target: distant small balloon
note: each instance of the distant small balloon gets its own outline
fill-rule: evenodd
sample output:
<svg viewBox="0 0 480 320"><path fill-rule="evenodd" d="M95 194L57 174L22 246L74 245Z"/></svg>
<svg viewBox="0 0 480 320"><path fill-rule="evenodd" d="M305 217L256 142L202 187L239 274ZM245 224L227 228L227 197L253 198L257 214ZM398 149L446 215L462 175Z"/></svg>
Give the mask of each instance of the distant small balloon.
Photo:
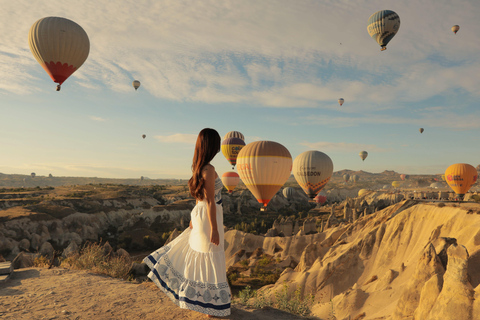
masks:
<svg viewBox="0 0 480 320"><path fill-rule="evenodd" d="M295 193L295 189L291 187L287 187L282 190L282 192L283 196L287 199L293 199Z"/></svg>
<svg viewBox="0 0 480 320"><path fill-rule="evenodd" d="M35 178L36 174L35 172L32 172L31 175L32 178Z"/></svg>
<svg viewBox="0 0 480 320"><path fill-rule="evenodd" d="M364 151L361 151L359 154L359 155L363 162L365 160L368 155L368 152Z"/></svg>
<svg viewBox="0 0 480 320"><path fill-rule="evenodd" d="M143 133L142 138L145 139L146 137L145 133L144 135Z"/></svg>
<svg viewBox="0 0 480 320"><path fill-rule="evenodd" d="M419 131L421 133L425 132L424 131L424 128L420 128Z"/></svg>
<svg viewBox="0 0 480 320"><path fill-rule="evenodd" d="M342 106L344 102L344 100L345 99L342 98L338 99L338 102L340 106Z"/></svg>
<svg viewBox="0 0 480 320"><path fill-rule="evenodd" d="M350 175L348 174L344 174L343 177L342 177L345 182L348 182L350 178Z"/></svg>
<svg viewBox="0 0 480 320"><path fill-rule="evenodd" d="M136 91L137 91L137 90L140 86L141 85L140 81L136 80L135 79L132 83L132 84Z"/></svg>
<svg viewBox="0 0 480 320"><path fill-rule="evenodd" d="M459 25L455 25L453 26L452 26L451 30L456 34L459 30L460 29Z"/></svg>

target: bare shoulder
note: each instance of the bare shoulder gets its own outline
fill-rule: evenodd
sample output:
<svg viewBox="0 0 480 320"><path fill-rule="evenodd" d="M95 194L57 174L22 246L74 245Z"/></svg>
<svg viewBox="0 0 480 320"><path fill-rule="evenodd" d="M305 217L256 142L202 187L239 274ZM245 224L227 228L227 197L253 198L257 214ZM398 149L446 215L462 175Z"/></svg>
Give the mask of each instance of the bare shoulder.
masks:
<svg viewBox="0 0 480 320"><path fill-rule="evenodd" d="M208 179L206 178L211 177L216 178L216 172L214 166L210 165L212 164L206 164L202 169L202 175L204 179Z"/></svg>

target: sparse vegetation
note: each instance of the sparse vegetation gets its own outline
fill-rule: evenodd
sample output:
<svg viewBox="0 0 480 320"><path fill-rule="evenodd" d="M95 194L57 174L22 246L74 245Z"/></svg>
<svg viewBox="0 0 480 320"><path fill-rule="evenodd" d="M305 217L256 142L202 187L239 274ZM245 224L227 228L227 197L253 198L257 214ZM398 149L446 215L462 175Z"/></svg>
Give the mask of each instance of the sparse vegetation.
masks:
<svg viewBox="0 0 480 320"><path fill-rule="evenodd" d="M61 260L60 266L65 268L81 270L88 270L96 273L110 276L116 278L127 279L132 263L131 259L124 256L104 255L104 247L99 243L88 243L77 253L73 254L66 258Z"/></svg>
<svg viewBox="0 0 480 320"><path fill-rule="evenodd" d="M314 295L312 294L302 296L301 291L301 287L297 288L293 294L293 296L288 293L289 289L289 285L284 284L281 290L275 293L275 300L266 297L264 293L256 290L252 290L250 286L246 286L243 290L238 293L238 298L240 303L254 308L262 308L267 306L271 306L290 313L302 316L308 316L311 312L311 308L314 302ZM249 302L253 298L252 303Z"/></svg>

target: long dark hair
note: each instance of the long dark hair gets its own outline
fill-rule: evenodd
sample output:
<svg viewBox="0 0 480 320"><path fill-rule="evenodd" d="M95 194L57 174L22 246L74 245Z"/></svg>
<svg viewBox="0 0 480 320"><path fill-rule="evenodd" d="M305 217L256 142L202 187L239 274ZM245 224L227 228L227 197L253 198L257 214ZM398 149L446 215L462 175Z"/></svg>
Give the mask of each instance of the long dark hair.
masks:
<svg viewBox="0 0 480 320"><path fill-rule="evenodd" d="M205 182L202 176L202 170L206 164L210 162L220 150L221 146L221 140L220 136L216 130L209 128L204 128L198 135L195 147L192 166L192 176L188 183L190 192L193 197L199 200L203 200L205 197L204 187L205 189Z"/></svg>

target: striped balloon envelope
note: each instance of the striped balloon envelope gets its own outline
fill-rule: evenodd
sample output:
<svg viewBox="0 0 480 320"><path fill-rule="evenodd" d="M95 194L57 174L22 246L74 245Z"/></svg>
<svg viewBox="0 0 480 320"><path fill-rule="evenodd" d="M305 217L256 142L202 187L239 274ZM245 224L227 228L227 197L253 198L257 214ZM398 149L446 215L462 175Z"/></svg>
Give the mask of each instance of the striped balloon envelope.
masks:
<svg viewBox="0 0 480 320"><path fill-rule="evenodd" d="M241 149L245 146L245 142L242 140L238 138L228 138L223 141L221 146L221 150L226 159L229 161L232 166L232 170L236 164L237 158L238 155Z"/></svg>
<svg viewBox="0 0 480 320"><path fill-rule="evenodd" d="M238 155L237 162L237 169L242 181L255 197L259 203L263 203L265 208L271 199L287 180L290 175L292 167L292 158L290 152L282 145L276 142L270 141L257 141L248 144L242 149Z"/></svg>
<svg viewBox="0 0 480 320"><path fill-rule="evenodd" d="M381 51L386 50L386 46L395 35L398 31L400 26L400 19L398 15L394 11L388 10L382 10L377 12L376 12L369 17L368 22L367 30L369 34L381 47Z"/></svg>
<svg viewBox="0 0 480 320"><path fill-rule="evenodd" d="M296 157L293 163L293 173L297 182L308 196L312 199L323 189L330 179L333 173L333 163L329 156L322 152L318 151L306 151Z"/></svg>
<svg viewBox="0 0 480 320"><path fill-rule="evenodd" d="M224 135L223 141L229 138L237 138L242 140L245 141L244 135L241 133L237 131L231 131Z"/></svg>
<svg viewBox="0 0 480 320"><path fill-rule="evenodd" d="M137 91L137 90L140 86L141 85L140 81L136 80L135 79L132 83L132 85L136 91Z"/></svg>
<svg viewBox="0 0 480 320"><path fill-rule="evenodd" d="M287 187L282 190L282 192L283 196L287 199L293 199L293 198L295 194L295 189L291 187Z"/></svg>
<svg viewBox="0 0 480 320"><path fill-rule="evenodd" d="M363 162L367 157L368 155L368 152L365 151L361 151L359 154L359 155Z"/></svg>
<svg viewBox="0 0 480 320"><path fill-rule="evenodd" d="M238 184L240 180L240 179L239 175L235 172L231 171L232 172L227 172L223 173L221 179L223 184L230 194L231 193L232 193L235 188Z"/></svg>
<svg viewBox="0 0 480 320"><path fill-rule="evenodd" d="M459 164L454 164L448 167L445 172L446 183L450 186L460 199L463 199L464 196L475 182L477 181L478 174L475 168L471 165L464 163L457 163Z"/></svg>
<svg viewBox="0 0 480 320"><path fill-rule="evenodd" d="M46 17L35 22L30 29L28 38L30 49L35 58L44 69L54 82L58 83L57 90L59 92L61 84L83 64L89 55L90 43L87 34L81 26L71 20L59 17Z"/></svg>

